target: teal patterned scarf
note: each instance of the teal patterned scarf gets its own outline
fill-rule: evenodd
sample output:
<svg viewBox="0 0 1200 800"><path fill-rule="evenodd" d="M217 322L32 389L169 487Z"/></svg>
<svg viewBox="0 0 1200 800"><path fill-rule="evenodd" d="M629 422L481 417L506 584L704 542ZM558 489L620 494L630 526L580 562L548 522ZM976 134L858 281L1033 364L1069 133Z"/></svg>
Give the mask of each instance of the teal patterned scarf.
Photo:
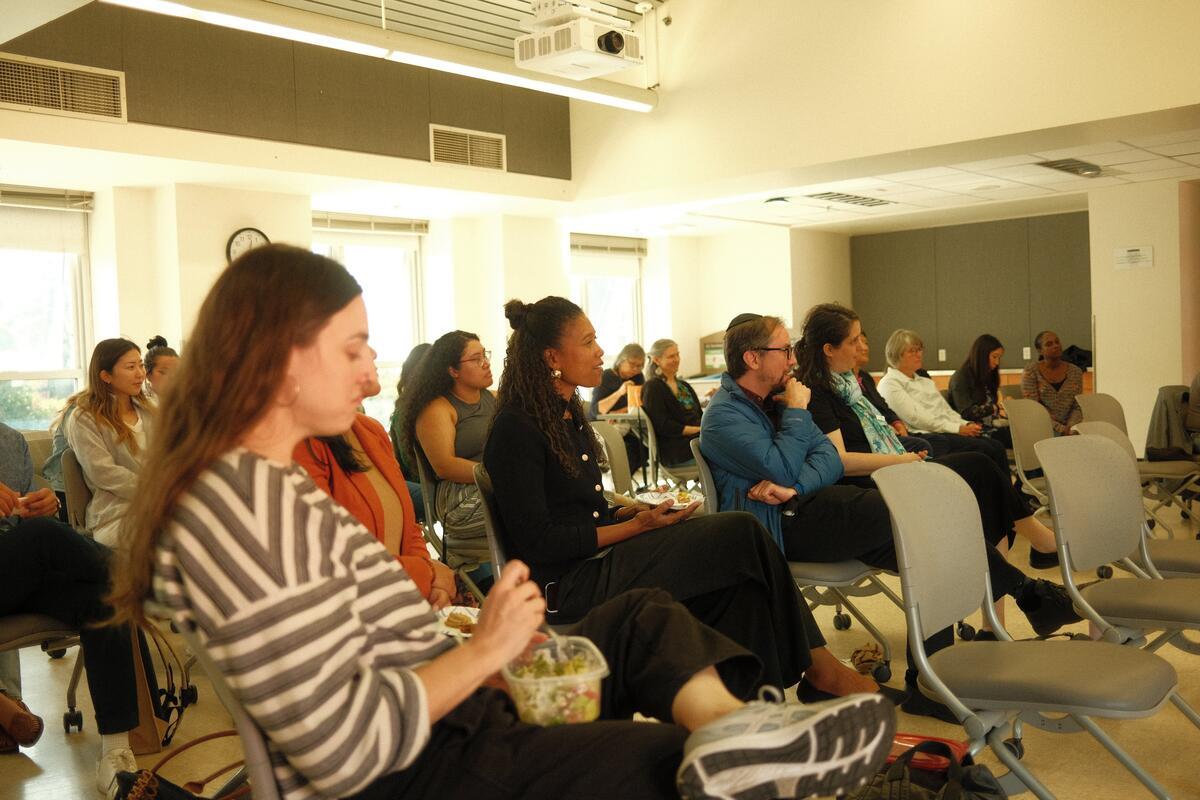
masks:
<svg viewBox="0 0 1200 800"><path fill-rule="evenodd" d="M857 380L852 372L832 373L833 390L855 413L867 438L873 453L888 454L902 454L906 452L894 430L888 425L882 415L863 394Z"/></svg>

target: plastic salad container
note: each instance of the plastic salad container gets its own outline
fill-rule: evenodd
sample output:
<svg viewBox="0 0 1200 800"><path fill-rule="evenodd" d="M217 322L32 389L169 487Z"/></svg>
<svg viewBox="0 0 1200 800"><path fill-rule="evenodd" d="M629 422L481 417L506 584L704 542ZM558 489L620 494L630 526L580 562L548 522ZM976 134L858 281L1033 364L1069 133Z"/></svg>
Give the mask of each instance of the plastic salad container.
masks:
<svg viewBox="0 0 1200 800"><path fill-rule="evenodd" d="M610 673L604 657L591 641L583 637L570 636L553 638L539 644L504 667L502 673L523 722L545 726L594 721L600 714L601 680Z"/></svg>

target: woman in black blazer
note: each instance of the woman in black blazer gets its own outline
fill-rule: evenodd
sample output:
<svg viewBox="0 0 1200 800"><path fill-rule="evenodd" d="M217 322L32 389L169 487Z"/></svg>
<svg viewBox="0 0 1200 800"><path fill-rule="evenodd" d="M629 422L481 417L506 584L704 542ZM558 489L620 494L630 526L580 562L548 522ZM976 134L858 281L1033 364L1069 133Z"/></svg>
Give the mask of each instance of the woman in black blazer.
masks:
<svg viewBox="0 0 1200 800"><path fill-rule="evenodd" d="M654 342L649 351L650 362L647 368L647 380L643 388L642 400L644 409L654 427L657 440L659 461L667 467L695 464L690 448L690 440L699 435L702 411L699 399L693 388L685 381L677 377L680 363L678 344L671 339L661 339Z"/></svg>

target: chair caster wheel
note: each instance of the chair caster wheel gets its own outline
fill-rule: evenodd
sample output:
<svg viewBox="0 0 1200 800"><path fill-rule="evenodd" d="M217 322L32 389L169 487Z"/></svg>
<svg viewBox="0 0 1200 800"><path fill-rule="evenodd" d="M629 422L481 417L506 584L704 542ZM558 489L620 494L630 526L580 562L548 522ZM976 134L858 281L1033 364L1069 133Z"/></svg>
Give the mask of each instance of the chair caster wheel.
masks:
<svg viewBox="0 0 1200 800"><path fill-rule="evenodd" d="M1146 524L1149 529L1152 530L1156 527L1156 520L1152 518L1146 520Z"/></svg>
<svg viewBox="0 0 1200 800"><path fill-rule="evenodd" d="M959 622L957 625L957 633L960 639L964 641L970 641L976 638L976 629L971 625L964 622Z"/></svg>
<svg viewBox="0 0 1200 800"><path fill-rule="evenodd" d="M834 615L833 620L833 625L835 629L841 631L848 630L851 626L851 617L846 613L839 613Z"/></svg>
<svg viewBox="0 0 1200 800"><path fill-rule="evenodd" d="M1022 739L1008 738L1003 741L1004 746L1019 760L1023 759L1025 752L1025 750Z"/></svg>
<svg viewBox="0 0 1200 800"><path fill-rule="evenodd" d="M73 708L63 713L63 722L65 733L71 733L73 727L79 731L83 731L83 716L81 712Z"/></svg>
<svg viewBox="0 0 1200 800"><path fill-rule="evenodd" d="M1110 579L1113 575L1113 570L1111 566L1107 565L1099 566L1096 571L1098 578L1103 579Z"/></svg>
<svg viewBox="0 0 1200 800"><path fill-rule="evenodd" d="M47 655L52 659L62 659L66 654L66 649L57 649L55 650L48 650Z"/></svg>
<svg viewBox="0 0 1200 800"><path fill-rule="evenodd" d="M892 678L892 673L890 666L887 662L881 662L872 669L872 676L877 683L883 684L888 682Z"/></svg>
<svg viewBox="0 0 1200 800"><path fill-rule="evenodd" d="M194 704L198 701L198 688L194 685L189 685L181 688L180 693L180 705L184 708Z"/></svg>

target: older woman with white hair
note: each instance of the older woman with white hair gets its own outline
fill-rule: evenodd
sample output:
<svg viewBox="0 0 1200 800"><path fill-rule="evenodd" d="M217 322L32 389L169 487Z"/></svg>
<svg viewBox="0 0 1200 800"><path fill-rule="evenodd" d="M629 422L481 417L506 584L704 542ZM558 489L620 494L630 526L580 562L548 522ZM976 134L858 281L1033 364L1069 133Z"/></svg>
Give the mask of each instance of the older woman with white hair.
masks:
<svg viewBox="0 0 1200 800"><path fill-rule="evenodd" d="M677 343L669 339L659 339L652 344L649 352L650 363L647 369L647 380L643 389L643 405L657 436L660 462L669 467L694 464L689 441L699 435L702 412L700 400L692 386L679 377L680 355Z"/></svg>
<svg viewBox="0 0 1200 800"><path fill-rule="evenodd" d="M879 382L878 389L885 401L904 423L912 434L928 441L932 447L931 458L958 452L978 452L988 457L1006 474L1009 468L1005 447L1000 443L982 436L983 426L965 419L952 409L931 378L918 373L922 369L924 348L923 342L915 330L899 329L891 334L885 346L885 355L889 368Z"/></svg>

